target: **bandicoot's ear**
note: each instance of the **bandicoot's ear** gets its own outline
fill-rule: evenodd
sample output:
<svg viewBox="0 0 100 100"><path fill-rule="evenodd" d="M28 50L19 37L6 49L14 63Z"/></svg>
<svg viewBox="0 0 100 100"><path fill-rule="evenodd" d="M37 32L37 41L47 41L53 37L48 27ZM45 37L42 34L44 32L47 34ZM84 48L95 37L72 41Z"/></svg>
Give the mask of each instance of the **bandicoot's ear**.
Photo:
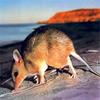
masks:
<svg viewBox="0 0 100 100"><path fill-rule="evenodd" d="M16 62L20 62L22 58L18 50L16 48L13 52L13 57Z"/></svg>

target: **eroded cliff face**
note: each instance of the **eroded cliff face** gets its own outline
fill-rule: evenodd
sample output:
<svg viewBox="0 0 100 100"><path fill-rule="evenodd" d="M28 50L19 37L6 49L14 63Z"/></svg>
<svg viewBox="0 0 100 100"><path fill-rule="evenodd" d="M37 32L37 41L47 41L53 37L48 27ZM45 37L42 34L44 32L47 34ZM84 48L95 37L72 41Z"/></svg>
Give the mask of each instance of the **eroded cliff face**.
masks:
<svg viewBox="0 0 100 100"><path fill-rule="evenodd" d="M59 12L57 13L52 17L46 21L41 21L40 23L52 24L53 23L62 23L77 22L89 22L98 21L99 20L100 22L100 9L80 9L76 10L62 12Z"/></svg>

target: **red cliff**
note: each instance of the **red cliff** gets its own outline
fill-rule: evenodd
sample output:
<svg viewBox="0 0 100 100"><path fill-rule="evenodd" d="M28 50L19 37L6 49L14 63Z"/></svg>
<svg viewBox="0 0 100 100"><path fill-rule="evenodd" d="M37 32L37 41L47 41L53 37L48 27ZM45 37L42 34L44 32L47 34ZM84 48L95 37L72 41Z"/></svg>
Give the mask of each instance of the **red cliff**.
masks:
<svg viewBox="0 0 100 100"><path fill-rule="evenodd" d="M52 17L46 21L41 21L40 23L52 24L55 23L62 23L77 22L89 22L96 21L100 20L100 9L80 9L78 10L74 10L70 11L60 12L57 13Z"/></svg>

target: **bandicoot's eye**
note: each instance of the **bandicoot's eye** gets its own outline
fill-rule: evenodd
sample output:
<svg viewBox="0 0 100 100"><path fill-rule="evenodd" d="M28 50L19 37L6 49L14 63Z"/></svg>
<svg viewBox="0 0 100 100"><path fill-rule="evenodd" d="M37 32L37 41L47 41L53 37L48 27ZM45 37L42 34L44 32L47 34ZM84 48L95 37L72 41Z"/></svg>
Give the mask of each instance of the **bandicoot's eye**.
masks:
<svg viewBox="0 0 100 100"><path fill-rule="evenodd" d="M14 77L16 78L18 76L18 72L14 72Z"/></svg>
<svg viewBox="0 0 100 100"><path fill-rule="evenodd" d="M12 75L15 79L18 75L18 69L16 65L14 65L12 71Z"/></svg>
<svg viewBox="0 0 100 100"><path fill-rule="evenodd" d="M18 75L18 71L14 66L14 69L12 71L12 76L14 82L15 80Z"/></svg>

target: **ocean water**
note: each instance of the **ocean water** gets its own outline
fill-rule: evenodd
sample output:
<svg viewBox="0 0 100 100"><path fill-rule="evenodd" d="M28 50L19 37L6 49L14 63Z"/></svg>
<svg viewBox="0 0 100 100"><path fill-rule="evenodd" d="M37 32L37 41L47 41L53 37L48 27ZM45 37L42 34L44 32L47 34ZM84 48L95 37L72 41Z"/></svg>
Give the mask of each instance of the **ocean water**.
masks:
<svg viewBox="0 0 100 100"><path fill-rule="evenodd" d="M18 41L23 40L36 28L42 25L38 24L19 24L13 25L15 24L10 25L12 24L8 24L6 25L0 25L0 43L14 41Z"/></svg>

